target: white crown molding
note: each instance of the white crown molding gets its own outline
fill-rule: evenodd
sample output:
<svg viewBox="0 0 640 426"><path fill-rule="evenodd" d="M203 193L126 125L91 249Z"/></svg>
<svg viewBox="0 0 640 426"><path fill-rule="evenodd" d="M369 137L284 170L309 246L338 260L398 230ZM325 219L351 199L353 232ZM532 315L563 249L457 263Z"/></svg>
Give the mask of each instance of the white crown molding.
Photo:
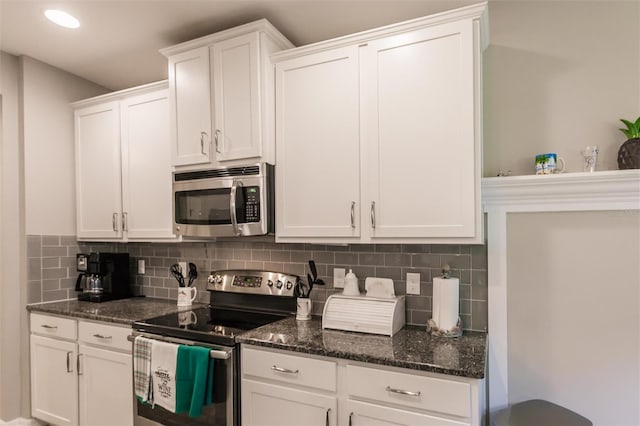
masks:
<svg viewBox="0 0 640 426"><path fill-rule="evenodd" d="M206 46L210 46L214 43L254 32L262 32L270 36L275 43L282 49L290 49L295 46L283 35L266 19L262 19L235 27L172 46L164 48L159 50L160 53L167 57L187 51Z"/></svg>
<svg viewBox="0 0 640 426"><path fill-rule="evenodd" d="M507 211L564 211L640 209L640 170L633 170L605 171L590 173L571 173L548 175L532 175L522 176L482 178L482 197L485 210L497 207L506 208Z"/></svg>
<svg viewBox="0 0 640 426"><path fill-rule="evenodd" d="M132 95L140 95L146 93L169 88L168 79L156 82L150 83L105 94L82 100L71 103L72 108L80 108L100 103L119 100Z"/></svg>
<svg viewBox="0 0 640 426"><path fill-rule="evenodd" d="M480 30L481 46L484 50L488 44L488 25L487 2L472 5L406 21L364 31L287 50L280 51L271 55L272 62L276 63L286 59L336 48L349 45L362 44L372 40L414 30L466 19L474 19L480 21Z"/></svg>

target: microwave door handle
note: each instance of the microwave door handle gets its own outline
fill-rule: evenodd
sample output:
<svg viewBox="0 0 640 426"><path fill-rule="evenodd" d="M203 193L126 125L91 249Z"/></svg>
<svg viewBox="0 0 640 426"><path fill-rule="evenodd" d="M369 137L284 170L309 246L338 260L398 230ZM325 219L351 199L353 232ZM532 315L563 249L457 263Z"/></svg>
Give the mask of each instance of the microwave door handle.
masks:
<svg viewBox="0 0 640 426"><path fill-rule="evenodd" d="M242 186L242 183L234 179L233 183L231 187L230 202L230 212L231 222L233 230L236 235L240 235L240 233L237 221L236 208L236 195L238 186Z"/></svg>

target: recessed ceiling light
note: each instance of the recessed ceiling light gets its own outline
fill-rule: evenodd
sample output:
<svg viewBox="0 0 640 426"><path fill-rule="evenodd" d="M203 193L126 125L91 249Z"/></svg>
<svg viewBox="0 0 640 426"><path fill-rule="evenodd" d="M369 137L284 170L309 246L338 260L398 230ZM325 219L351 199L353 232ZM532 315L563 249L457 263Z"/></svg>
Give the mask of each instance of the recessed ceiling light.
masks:
<svg viewBox="0 0 640 426"><path fill-rule="evenodd" d="M45 16L51 21L57 24L66 28L70 28L74 29L80 26L78 19L66 12L59 10L49 9L44 12Z"/></svg>

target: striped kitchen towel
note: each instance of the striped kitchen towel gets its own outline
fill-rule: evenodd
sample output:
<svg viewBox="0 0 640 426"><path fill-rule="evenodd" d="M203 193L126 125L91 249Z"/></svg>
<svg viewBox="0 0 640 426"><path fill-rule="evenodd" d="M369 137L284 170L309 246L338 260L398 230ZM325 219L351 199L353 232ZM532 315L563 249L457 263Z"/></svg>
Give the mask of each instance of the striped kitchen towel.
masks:
<svg viewBox="0 0 640 426"><path fill-rule="evenodd" d="M153 403L153 391L151 369L151 356L152 340L141 336L136 336L134 343L133 358L134 384L135 394L139 401L150 404Z"/></svg>

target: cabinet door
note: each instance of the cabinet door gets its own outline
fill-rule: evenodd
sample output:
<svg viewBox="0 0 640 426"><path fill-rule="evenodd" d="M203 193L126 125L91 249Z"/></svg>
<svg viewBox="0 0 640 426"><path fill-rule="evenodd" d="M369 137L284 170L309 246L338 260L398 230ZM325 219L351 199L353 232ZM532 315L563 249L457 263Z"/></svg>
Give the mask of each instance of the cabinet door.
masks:
<svg viewBox="0 0 640 426"><path fill-rule="evenodd" d="M276 155L277 161L276 184L277 198L276 237L360 237L359 205L360 195L360 144L359 51L357 46L350 46L283 61L276 65Z"/></svg>
<svg viewBox="0 0 640 426"><path fill-rule="evenodd" d="M170 119L173 150L173 165L177 166L199 164L210 163L211 128L211 116L209 66L209 50L206 46L169 57Z"/></svg>
<svg viewBox="0 0 640 426"><path fill-rule="evenodd" d="M115 425L122 426L133 425L133 394L132 371L132 355L80 345L79 350L78 372L79 382L80 424L89 426L98 425L110 426Z"/></svg>
<svg viewBox="0 0 640 426"><path fill-rule="evenodd" d="M250 380L243 380L241 388L242 396L242 426L249 426L269 425L276 426L298 426L303 425L336 426L337 402L336 398L290 388L257 382Z"/></svg>
<svg viewBox="0 0 640 426"><path fill-rule="evenodd" d="M347 400L340 403L340 424L352 426L409 426L413 425L428 426L469 426L469 422L463 422L404 410L355 401Z"/></svg>
<svg viewBox="0 0 640 426"><path fill-rule="evenodd" d="M168 90L162 90L125 99L121 102L122 125L123 220L123 225L129 239L172 238L172 191L169 128L169 113Z"/></svg>
<svg viewBox="0 0 640 426"><path fill-rule="evenodd" d="M214 88L213 92L214 106L214 145L216 153L216 159L220 161L241 159L261 156L262 150L261 134L260 83L259 33L255 32L216 43L211 48L212 61L211 66Z"/></svg>
<svg viewBox="0 0 640 426"><path fill-rule="evenodd" d="M368 228L374 241L380 238L474 237L476 232L474 224L479 211L476 195L476 179L480 178L479 167L480 149L474 127L474 41L472 20L465 20L387 37L368 43L362 73L365 84L363 96L367 120L364 127L366 180L367 193L363 206L363 213L372 218Z"/></svg>
<svg viewBox="0 0 640 426"><path fill-rule="evenodd" d="M77 226L77 238L121 239L122 235L121 216L121 167L119 103L115 101L80 109L75 111L76 186Z"/></svg>
<svg viewBox="0 0 640 426"><path fill-rule="evenodd" d="M58 425L78 425L78 383L76 373L76 363L77 347L75 343L53 339L41 336L31 335L30 339L31 393L31 414L35 418Z"/></svg>

